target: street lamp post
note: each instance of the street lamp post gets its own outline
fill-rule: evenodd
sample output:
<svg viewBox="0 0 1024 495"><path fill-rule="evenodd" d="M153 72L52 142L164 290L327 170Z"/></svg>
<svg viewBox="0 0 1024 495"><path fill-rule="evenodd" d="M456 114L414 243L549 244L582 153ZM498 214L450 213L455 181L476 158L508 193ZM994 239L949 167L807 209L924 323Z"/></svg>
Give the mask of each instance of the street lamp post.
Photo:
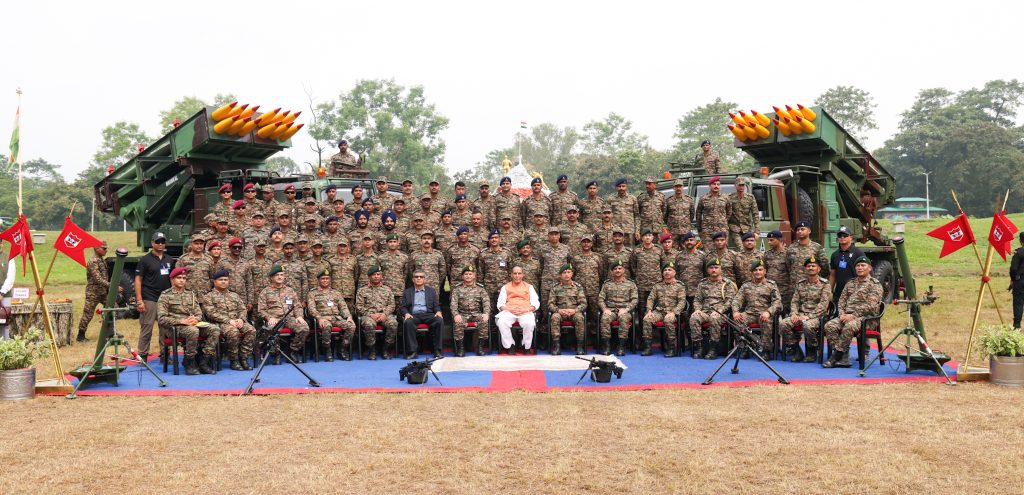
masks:
<svg viewBox="0 0 1024 495"><path fill-rule="evenodd" d="M930 193L929 188L930 184L929 177L931 172L920 172L919 174L925 176L926 180L926 219L930 219Z"/></svg>

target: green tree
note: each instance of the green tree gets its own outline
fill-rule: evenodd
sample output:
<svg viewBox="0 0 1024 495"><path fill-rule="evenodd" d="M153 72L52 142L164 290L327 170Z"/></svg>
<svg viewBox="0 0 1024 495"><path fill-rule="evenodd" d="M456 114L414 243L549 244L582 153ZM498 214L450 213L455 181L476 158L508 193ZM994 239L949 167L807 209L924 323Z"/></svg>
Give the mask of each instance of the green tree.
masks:
<svg viewBox="0 0 1024 495"><path fill-rule="evenodd" d="M844 86L840 85L827 90L816 98L815 104L826 109L830 116L846 130L855 137L863 137L863 133L870 130L877 129L874 112L877 107L871 94L867 91L851 86Z"/></svg>
<svg viewBox="0 0 1024 495"><path fill-rule="evenodd" d="M595 155L603 155L614 156L626 151L644 151L648 146L648 137L632 131L633 122L613 112L602 120L593 120L584 125L581 142L584 153Z"/></svg>
<svg viewBox="0 0 1024 495"><path fill-rule="evenodd" d="M311 173L311 170L302 170L299 165L290 157L278 155L270 158L266 162L266 167L268 171L276 172L283 177L298 173Z"/></svg>
<svg viewBox="0 0 1024 495"><path fill-rule="evenodd" d="M691 167L700 150L700 143L705 139L711 140L713 148L719 153L724 169L733 171L751 167L753 162L747 154L733 145L734 137L727 128L729 112L734 110L738 106L734 102L724 101L719 97L712 102L696 108L683 115L677 122L675 137L677 142L670 156L670 161L682 162L686 167Z"/></svg>
<svg viewBox="0 0 1024 495"><path fill-rule="evenodd" d="M445 144L440 135L450 121L436 110L435 106L427 101L422 86L403 87L392 80L359 80L351 91L342 93L336 101L325 102L317 105L319 122L310 130L314 139L329 140L344 137L348 139L353 150L365 155L365 167L373 173L397 177L411 176L417 183L425 183L434 178L447 183L444 163Z"/></svg>

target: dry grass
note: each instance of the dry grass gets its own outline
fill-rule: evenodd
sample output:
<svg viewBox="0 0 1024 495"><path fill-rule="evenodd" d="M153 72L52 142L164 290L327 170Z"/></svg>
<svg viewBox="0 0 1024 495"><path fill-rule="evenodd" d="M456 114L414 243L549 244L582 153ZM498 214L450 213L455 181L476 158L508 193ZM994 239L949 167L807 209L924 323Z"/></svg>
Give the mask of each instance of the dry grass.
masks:
<svg viewBox="0 0 1024 495"><path fill-rule="evenodd" d="M632 392L582 392L479 394L322 394L244 397L86 397L73 401L48 396L22 403L0 403L8 434L0 453L0 493L78 492L168 490L189 493L216 487L242 493L310 492L407 493L419 490L435 493L612 493L817 493L1024 492L1024 392L982 384L919 383L896 385L721 388ZM977 290L977 274L968 257L945 268L932 260L919 264L918 287L934 286L943 299L924 313L932 345L962 360ZM61 349L67 369L90 359L96 344ZM50 297L73 297L80 306L80 286L65 282L49 287ZM906 316L891 312L884 323L887 334L904 325ZM133 320L119 328L134 342L139 328ZM987 301L983 321L996 321L991 303ZM1005 316L1009 311L1009 295L998 292ZM39 376L53 375L48 363L40 363ZM96 335L99 323L94 320L89 335Z"/></svg>

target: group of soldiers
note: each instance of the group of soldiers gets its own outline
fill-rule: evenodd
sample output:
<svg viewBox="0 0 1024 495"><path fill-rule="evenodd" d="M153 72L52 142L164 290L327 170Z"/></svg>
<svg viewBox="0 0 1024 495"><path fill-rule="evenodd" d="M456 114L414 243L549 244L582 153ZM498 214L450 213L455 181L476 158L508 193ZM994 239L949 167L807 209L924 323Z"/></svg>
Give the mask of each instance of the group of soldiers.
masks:
<svg viewBox="0 0 1024 495"><path fill-rule="evenodd" d="M210 372L213 362L194 362L199 340L211 348L224 335L232 369L247 369L254 339L250 318L258 318L271 326L283 317L292 333L290 353L301 354L312 323L341 333L340 358L352 359L347 350L357 328L363 332L371 360L376 358L376 331L383 330L383 358L397 339L397 308L414 272L422 272L429 286L439 290L460 356L468 322L475 322L478 355L494 315L499 292L511 279L512 267L521 267L524 279L539 294L538 322L546 323L552 335L551 353L560 354L561 327L575 327L577 355L585 353L585 335L596 330L601 353L611 354L613 330L617 330L616 354L622 355L631 325L641 325L642 355L650 355L656 328L664 328L666 357L676 355L676 322L688 322L694 358L714 359L727 317L744 324L759 324L763 338L770 339L773 320L789 311L780 324L790 360L801 360L800 339L804 335L808 357L817 346L817 326L830 301L837 303L839 318L825 326L834 350L826 365L848 366L849 333L861 317L876 311L882 288L868 267L866 279L834 293L828 280L829 266L821 245L811 240L807 222L796 223L794 243L785 246L781 231L766 232L768 250L760 251L759 212L745 177L736 178L736 193L721 194L719 177L709 179L709 192L696 201L684 192L682 179L674 181L672 194L662 194L653 176L645 179L643 192L631 194L627 178L615 180L615 193L601 198L596 180L586 183L583 198L570 189L567 175L556 178L557 189L546 195L539 177L531 182L532 193L523 199L511 191L511 178L501 178L495 195L484 180L475 199L467 197L465 184L457 181L453 198L440 195L440 183L431 180L427 192L415 195L413 180L403 180L400 195L390 194L387 177L377 177L373 196L354 185L348 204L330 184L319 199L310 182L287 186L281 202L270 185L245 184L238 200L230 183L220 187L221 200L205 218L206 229L196 229L184 254L174 264L171 287L160 299L159 322L186 335L186 372ZM330 331L316 335L330 349Z"/></svg>

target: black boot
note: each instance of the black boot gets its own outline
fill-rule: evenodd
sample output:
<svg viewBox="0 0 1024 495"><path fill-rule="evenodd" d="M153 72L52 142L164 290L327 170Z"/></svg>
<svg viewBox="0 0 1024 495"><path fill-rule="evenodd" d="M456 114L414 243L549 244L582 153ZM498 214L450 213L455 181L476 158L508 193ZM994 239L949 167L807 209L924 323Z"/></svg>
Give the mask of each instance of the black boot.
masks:
<svg viewBox="0 0 1024 495"><path fill-rule="evenodd" d="M277 351L279 352L274 352L271 363L273 365L280 365L281 361L281 354L285 351Z"/></svg>
<svg viewBox="0 0 1024 495"><path fill-rule="evenodd" d="M249 364L249 358L248 357L241 359L240 363L243 371L248 371L253 369L253 366Z"/></svg>
<svg viewBox="0 0 1024 495"><path fill-rule="evenodd" d="M144 354L140 353L138 355L138 359L142 362L147 362L148 364L148 354ZM164 362L162 362L166 359L161 355L160 360L161 358L161 363L159 364L164 364Z"/></svg>
<svg viewBox="0 0 1024 495"><path fill-rule="evenodd" d="M850 351L844 351L840 353L841 355L839 361L835 362L834 366L838 368L850 368L852 365L850 359Z"/></svg>
<svg viewBox="0 0 1024 495"><path fill-rule="evenodd" d="M392 356L391 357L390 350L390 345L389 343L385 343L384 349L382 351L382 358L385 360L390 360Z"/></svg>
<svg viewBox="0 0 1024 495"><path fill-rule="evenodd" d="M692 356L693 359L699 359L703 358L704 352L705 352L703 348L702 343L698 342L693 343Z"/></svg>
<svg viewBox="0 0 1024 495"><path fill-rule="evenodd" d="M812 363L816 361L817 351L817 346L807 345L806 351L806 355L803 357L802 361L805 363Z"/></svg>
<svg viewBox="0 0 1024 495"><path fill-rule="evenodd" d="M607 356L611 354L610 345L610 339L603 339L601 343L601 354Z"/></svg>
<svg viewBox="0 0 1024 495"><path fill-rule="evenodd" d="M78 342L86 342L90 340L86 337L86 336L84 331L80 331L77 335L76 340Z"/></svg>
<svg viewBox="0 0 1024 495"><path fill-rule="evenodd" d="M804 357L803 352L798 343L791 346L791 352L792 356L789 361L794 363L803 361Z"/></svg>
<svg viewBox="0 0 1024 495"><path fill-rule="evenodd" d="M343 341L340 348L340 359L344 361L349 361L352 359L349 350L349 343Z"/></svg>
<svg viewBox="0 0 1024 495"><path fill-rule="evenodd" d="M616 352L616 356L624 356L625 354L625 349L624 342L622 342L626 339L620 338L620 340L617 346Z"/></svg>
<svg viewBox="0 0 1024 495"><path fill-rule="evenodd" d="M297 364L300 364L304 362L304 358L303 354L304 354L302 350L295 350L293 349L291 353L292 360Z"/></svg>
<svg viewBox="0 0 1024 495"><path fill-rule="evenodd" d="M243 369L242 365L241 364L237 358L235 358L230 360L230 369L236 371L242 371Z"/></svg>
<svg viewBox="0 0 1024 495"><path fill-rule="evenodd" d="M584 346L582 343L578 343L576 347L576 355L585 355L586 353Z"/></svg>
<svg viewBox="0 0 1024 495"><path fill-rule="evenodd" d="M557 339L553 341L551 349L550 354L556 356L561 355L560 348L560 343Z"/></svg>
<svg viewBox="0 0 1024 495"><path fill-rule="evenodd" d="M370 352L369 350L368 360L373 361L377 360L377 353L375 347L371 347Z"/></svg>
<svg viewBox="0 0 1024 495"><path fill-rule="evenodd" d="M329 362L333 362L334 360L334 352L330 350L329 346L326 347L327 351L325 358L325 361Z"/></svg>
<svg viewBox="0 0 1024 495"><path fill-rule="evenodd" d="M642 349L640 355L643 356L650 356L652 353L651 345L651 341L648 339L644 339L642 346Z"/></svg>
<svg viewBox="0 0 1024 495"><path fill-rule="evenodd" d="M211 356L207 356L199 359L199 370L201 374L216 374L216 370L214 364L214 358Z"/></svg>
<svg viewBox="0 0 1024 495"><path fill-rule="evenodd" d="M464 357L465 355L464 344L464 340L455 340L455 357Z"/></svg>
<svg viewBox="0 0 1024 495"><path fill-rule="evenodd" d="M718 358L717 347L714 345L712 343L704 356L704 359L709 359L707 360Z"/></svg>
<svg viewBox="0 0 1024 495"><path fill-rule="evenodd" d="M196 357L187 357L183 359L182 365L186 375L192 376L200 374L200 370L196 365Z"/></svg>
<svg viewBox="0 0 1024 495"><path fill-rule="evenodd" d="M476 346L476 352L477 356L483 356L485 355L483 339L479 338L478 338Z"/></svg>
<svg viewBox="0 0 1024 495"><path fill-rule="evenodd" d="M667 358L671 358L676 356L676 350L675 352L676 347L674 342L671 342L666 345L666 349L664 351L664 356Z"/></svg>
<svg viewBox="0 0 1024 495"><path fill-rule="evenodd" d="M835 367L837 362L841 359L841 351L833 350L830 356L822 365L823 368L831 368Z"/></svg>

